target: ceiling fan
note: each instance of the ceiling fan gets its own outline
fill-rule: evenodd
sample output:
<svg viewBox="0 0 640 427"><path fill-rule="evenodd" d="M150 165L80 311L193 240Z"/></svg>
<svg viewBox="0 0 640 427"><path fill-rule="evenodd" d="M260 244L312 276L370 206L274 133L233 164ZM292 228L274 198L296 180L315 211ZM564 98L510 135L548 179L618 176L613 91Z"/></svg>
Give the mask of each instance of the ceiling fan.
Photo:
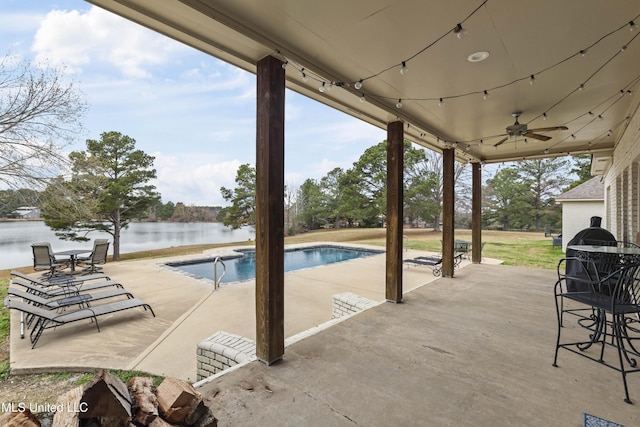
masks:
<svg viewBox="0 0 640 427"><path fill-rule="evenodd" d="M559 130L568 130L567 126L558 126L532 129L528 129L527 124L520 124L518 120L519 117L522 113L518 111L511 114L515 119L515 123L506 128L506 136L495 144L494 148L502 144L512 137L521 137L537 139L544 142L552 138L535 132L545 132Z"/></svg>

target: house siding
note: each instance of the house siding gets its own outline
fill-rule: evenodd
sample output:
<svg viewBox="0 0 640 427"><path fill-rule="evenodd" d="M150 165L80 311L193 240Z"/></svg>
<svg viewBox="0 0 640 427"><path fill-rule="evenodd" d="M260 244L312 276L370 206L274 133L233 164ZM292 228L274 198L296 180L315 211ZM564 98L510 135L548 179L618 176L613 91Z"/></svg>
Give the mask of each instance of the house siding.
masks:
<svg viewBox="0 0 640 427"><path fill-rule="evenodd" d="M566 250L567 243L580 231L590 226L590 217L595 216L604 217L605 210L603 200L594 200L592 201L566 201L562 203L563 216L562 225L562 249Z"/></svg>
<svg viewBox="0 0 640 427"><path fill-rule="evenodd" d="M626 240L637 242L640 229L638 214L638 205L639 177L638 164L640 160L640 114L637 109L626 127L625 131L619 140L614 151L611 166L604 176L605 189L607 188L605 202L607 214L605 227L611 231L618 240Z"/></svg>

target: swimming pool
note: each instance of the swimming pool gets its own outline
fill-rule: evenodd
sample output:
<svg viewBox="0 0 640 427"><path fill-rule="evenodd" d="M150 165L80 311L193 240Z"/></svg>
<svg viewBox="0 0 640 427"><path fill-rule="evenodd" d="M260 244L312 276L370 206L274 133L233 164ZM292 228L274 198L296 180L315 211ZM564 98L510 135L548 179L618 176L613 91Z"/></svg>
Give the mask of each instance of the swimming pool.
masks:
<svg viewBox="0 0 640 427"><path fill-rule="evenodd" d="M285 272L335 263L385 253L381 250L353 248L337 246L322 245L302 248L286 249L284 255L284 268ZM222 283L228 283L247 280L255 278L255 250L237 250L242 254L235 256L221 257L226 266L226 274L222 279ZM206 259L167 263L166 265L196 277L214 280L213 258ZM218 267L218 274L220 274L220 267Z"/></svg>

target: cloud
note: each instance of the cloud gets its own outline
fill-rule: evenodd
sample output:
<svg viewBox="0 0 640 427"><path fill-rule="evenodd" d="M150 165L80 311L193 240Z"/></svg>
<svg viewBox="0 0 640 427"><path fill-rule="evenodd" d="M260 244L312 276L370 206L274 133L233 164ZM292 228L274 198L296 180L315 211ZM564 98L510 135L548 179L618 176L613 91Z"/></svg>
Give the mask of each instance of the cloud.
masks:
<svg viewBox="0 0 640 427"><path fill-rule="evenodd" d="M154 165L157 171L157 178L154 183L161 194L164 203L171 201L175 203L181 202L187 205L203 205L210 206L227 204L220 194L220 187L234 187L236 172L241 163L239 160L222 160L213 155L205 153L188 153L169 156L158 153L152 153L155 157Z"/></svg>
<svg viewBox="0 0 640 427"><path fill-rule="evenodd" d="M47 14L35 35L32 49L36 56L36 61L47 61L55 66L65 65L76 72L82 72L83 66L107 64L120 70L123 75L130 77L148 77L149 73L145 67L161 65L167 63L173 52L187 48L178 43L97 7L92 7L86 12L53 10Z"/></svg>

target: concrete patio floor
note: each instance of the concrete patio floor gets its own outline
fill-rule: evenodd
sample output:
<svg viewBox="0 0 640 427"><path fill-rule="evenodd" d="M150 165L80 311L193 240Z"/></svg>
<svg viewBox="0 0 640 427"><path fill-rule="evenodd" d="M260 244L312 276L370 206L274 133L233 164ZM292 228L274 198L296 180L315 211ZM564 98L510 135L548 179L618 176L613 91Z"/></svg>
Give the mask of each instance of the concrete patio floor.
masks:
<svg viewBox="0 0 640 427"><path fill-rule="evenodd" d="M553 290L556 272L531 269L483 264L466 266L452 278L441 279L407 293L402 304L386 303L355 315L336 325L287 347L283 360L269 367L260 362L252 362L216 377L200 389L219 420L219 426L283 425L362 426L415 425L434 426L582 426L584 412L628 426L640 426L640 373L628 377L633 405L625 403L621 376L617 372L566 351L559 353L559 368L552 367L556 330ZM609 351L609 358L618 356Z"/></svg>
<svg viewBox="0 0 640 427"><path fill-rule="evenodd" d="M196 381L196 347L199 342L219 331L223 331L255 339L255 281L246 281L223 286L217 291L208 283L171 270L163 266L164 262L226 254L234 248L223 248L209 253L180 257L109 263L104 266L105 273L120 283L136 297L150 304L156 314L155 318L141 309L128 310L99 318L100 334L90 322L79 322L48 330L43 333L34 350L27 339L20 339L19 313L12 310L10 352L12 373L23 373L64 369L105 368L139 370L163 376L171 376L190 381ZM385 256L381 254L326 266L285 273L285 336L290 337L321 324L331 319L333 294L351 292L376 301L384 301ZM411 289L435 279L429 268L405 268L404 289ZM406 255L411 257L425 253L409 251Z"/></svg>
<svg viewBox="0 0 640 427"><path fill-rule="evenodd" d="M634 406L625 403L620 373L563 350L559 355L559 368L552 367L556 328L553 298L554 271L491 265L492 259L480 265L465 264L453 278L434 279L429 268L404 268L405 299L401 304L383 303L288 345L283 360L271 366L254 361L214 377L198 386L222 426L253 425L316 425L535 426L581 426L584 412L628 426L640 425L640 373L627 377ZM92 324L70 325L46 331L33 351L26 340L20 340L18 316L12 313L11 363L13 372L94 367L137 369L194 381L196 343L220 330L255 338L253 282L239 283L214 292L210 285L159 266L165 259L112 263L105 267L108 274L155 308L157 319L141 311L120 313L101 320L100 334ZM331 295L348 291L379 301L384 299L384 256L373 257L286 274L285 334L288 338L328 321L331 316ZM407 258L420 254L409 251Z"/></svg>

